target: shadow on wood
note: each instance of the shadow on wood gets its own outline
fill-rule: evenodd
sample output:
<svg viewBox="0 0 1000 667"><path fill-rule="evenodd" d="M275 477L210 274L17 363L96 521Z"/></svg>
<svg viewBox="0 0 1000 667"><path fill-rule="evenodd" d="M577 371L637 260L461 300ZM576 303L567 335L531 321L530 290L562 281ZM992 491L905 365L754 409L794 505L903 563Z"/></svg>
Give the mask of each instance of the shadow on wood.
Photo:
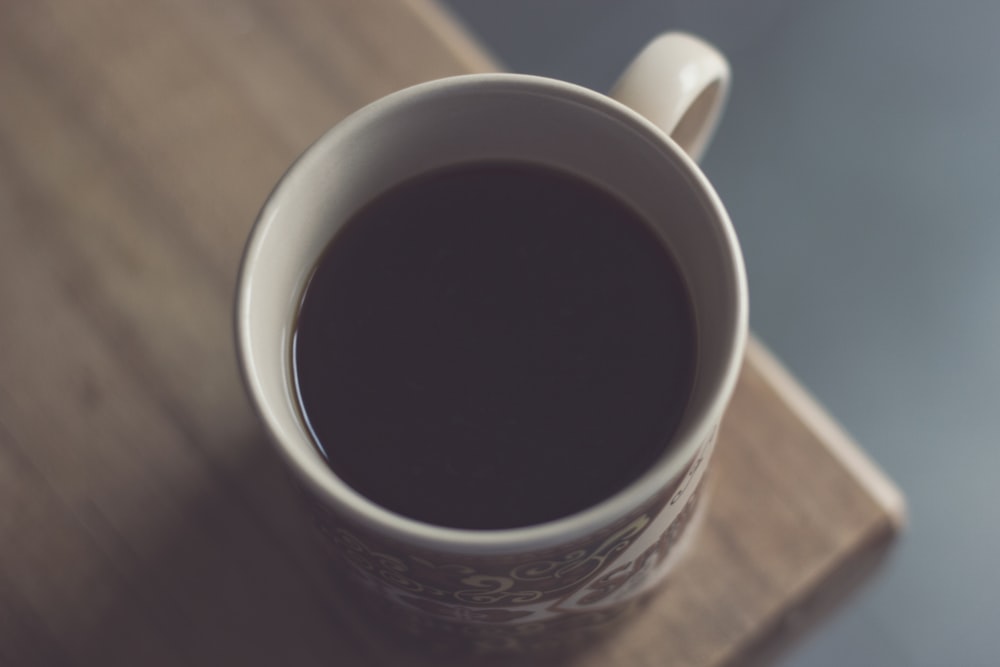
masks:
<svg viewBox="0 0 1000 667"><path fill-rule="evenodd" d="M219 665L270 666L287 662L302 667L334 664L345 667L377 665L526 665L525 658L476 659L417 654L412 644L399 644L395 635L380 630L378 620L355 604L327 569L283 463L261 434L254 434L235 444L241 455L234 484L184 488L185 520L159 527L155 548L131 549L127 543L112 546L115 564L127 582L122 596L105 604L102 616L80 625L90 628L85 635L70 639L75 660L84 665ZM549 657L542 664L571 664L573 659Z"/></svg>

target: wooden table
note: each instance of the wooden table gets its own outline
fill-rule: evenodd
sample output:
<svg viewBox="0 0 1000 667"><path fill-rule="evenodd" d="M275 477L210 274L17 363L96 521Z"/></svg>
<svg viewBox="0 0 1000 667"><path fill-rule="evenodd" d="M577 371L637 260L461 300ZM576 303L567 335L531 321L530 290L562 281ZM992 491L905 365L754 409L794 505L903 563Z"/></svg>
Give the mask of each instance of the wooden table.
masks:
<svg viewBox="0 0 1000 667"><path fill-rule="evenodd" d="M231 337L231 299L241 246L258 207L285 167L313 138L355 108L394 89L430 78L493 67L492 62L431 0L146 0L8 0L0 12L0 665L401 665L384 646L367 644L355 613L342 603L318 565L279 462L266 444L238 381ZM879 559L900 529L904 506L897 491L759 344L753 343L720 443L711 509L697 545L645 617L574 665L724 665L765 660L844 595Z"/></svg>

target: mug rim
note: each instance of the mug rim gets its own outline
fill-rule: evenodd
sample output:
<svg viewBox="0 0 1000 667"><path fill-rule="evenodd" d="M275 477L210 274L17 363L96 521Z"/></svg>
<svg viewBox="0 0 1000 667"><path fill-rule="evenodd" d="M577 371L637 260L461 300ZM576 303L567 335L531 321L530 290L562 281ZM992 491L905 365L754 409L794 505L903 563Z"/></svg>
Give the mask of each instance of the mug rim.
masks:
<svg viewBox="0 0 1000 667"><path fill-rule="evenodd" d="M316 140L291 164L269 195L252 225L239 267L234 315L238 366L254 410L268 431L268 435L296 476L325 504L353 521L388 538L435 551L473 555L493 555L544 549L581 539L614 522L652 499L668 482L681 474L699 448L715 431L734 390L739 375L748 333L748 293L743 259L735 231L719 196L694 161L660 128L640 114L612 98L576 84L540 76L508 73L484 73L453 76L421 83L393 92L351 113ZM261 230L273 219L290 182L312 167L309 159L322 152L322 147L386 108L419 98L445 94L460 89L502 90L506 85L579 103L615 117L659 142L682 168L683 175L721 231L731 270L730 282L737 311L734 330L728 333L723 372L716 386L709 389L710 398L693 415L686 440L673 443L669 451L626 487L597 503L572 514L538 524L504 529L466 529L431 524L393 512L354 490L334 473L310 442L302 448L300 433L288 432L267 407L269 400L255 371L248 314L252 302L251 275L255 270L257 251L265 235Z"/></svg>

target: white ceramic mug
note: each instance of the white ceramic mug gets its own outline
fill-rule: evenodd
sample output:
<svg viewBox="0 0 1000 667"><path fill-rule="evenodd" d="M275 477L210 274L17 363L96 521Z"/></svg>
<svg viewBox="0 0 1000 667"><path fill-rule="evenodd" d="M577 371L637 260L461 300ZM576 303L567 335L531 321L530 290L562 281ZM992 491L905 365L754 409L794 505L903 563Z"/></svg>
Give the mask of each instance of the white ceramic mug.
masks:
<svg viewBox="0 0 1000 667"><path fill-rule="evenodd" d="M746 338L748 305L744 268L735 233L719 198L695 163L709 141L726 96L730 71L717 50L687 34L664 34L638 55L609 97L562 81L514 74L467 75L434 81L396 92L361 109L327 132L293 164L266 202L249 237L239 279L236 313L237 346L245 382L254 406L307 496L335 566L420 634L464 638L479 648L522 648L570 641L618 616L667 574L690 519L723 413L736 382ZM698 359L689 406L668 450L638 480L606 500L572 515L543 524L504 530L467 530L431 525L393 513L356 492L330 470L314 445L299 413L292 378L290 347L297 306L306 283L324 248L358 209L395 184L432 168L485 159L517 159L551 165L583 176L619 196L641 214L671 251L688 285L696 319Z"/></svg>

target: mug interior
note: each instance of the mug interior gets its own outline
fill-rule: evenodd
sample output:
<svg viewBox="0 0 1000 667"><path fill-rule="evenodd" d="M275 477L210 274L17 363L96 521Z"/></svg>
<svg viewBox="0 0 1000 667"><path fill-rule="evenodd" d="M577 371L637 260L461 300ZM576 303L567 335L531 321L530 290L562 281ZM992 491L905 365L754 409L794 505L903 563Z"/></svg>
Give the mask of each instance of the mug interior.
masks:
<svg viewBox="0 0 1000 667"><path fill-rule="evenodd" d="M670 447L654 468L627 489L594 507L556 522L569 532L582 530L593 521L623 513L668 480L718 421L734 385L746 330L746 298L742 262L731 225L714 191L691 160L657 128L621 105L587 89L538 77L505 74L456 77L417 86L383 98L344 120L312 145L287 172L266 203L250 236L241 271L237 308L237 339L243 373L256 407L278 445L307 484L342 511L427 540L474 544L468 533L503 533L478 542L519 541L533 537L532 528L476 531L428 526L381 509L340 481L324 463L300 417L292 379L290 346L300 297L322 251L355 212L391 186L429 169L482 159L525 160L570 171L618 195L646 219L674 257L686 281L695 309L698 353L694 386L686 413ZM561 531L551 525L534 536L557 536Z"/></svg>

